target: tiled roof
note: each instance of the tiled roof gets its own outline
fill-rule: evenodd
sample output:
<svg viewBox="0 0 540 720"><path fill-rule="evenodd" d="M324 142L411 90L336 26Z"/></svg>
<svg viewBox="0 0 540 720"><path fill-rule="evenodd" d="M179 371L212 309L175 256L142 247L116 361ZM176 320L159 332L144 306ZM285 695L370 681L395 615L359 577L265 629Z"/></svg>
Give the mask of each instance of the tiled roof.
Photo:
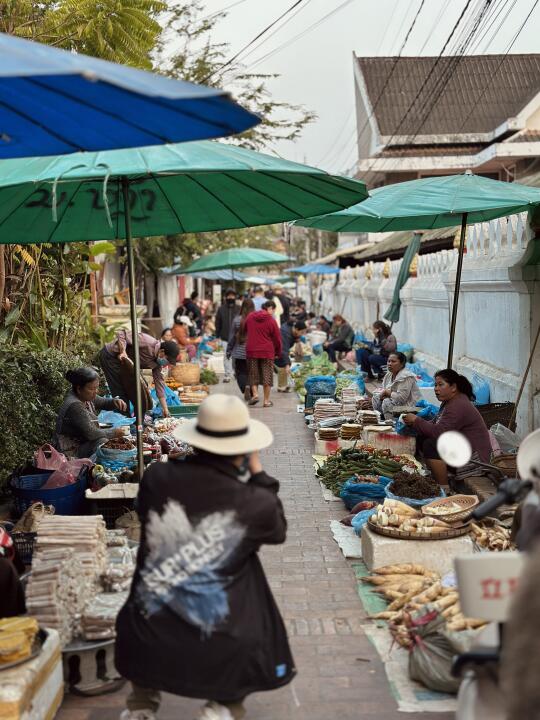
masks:
<svg viewBox="0 0 540 720"><path fill-rule="evenodd" d="M365 249L361 252L355 255L356 259L366 260L384 259L402 256L412 237L413 233L410 231L404 231L393 233L383 240ZM445 244L450 247L453 242L456 233L459 228L455 227L447 227L445 228L431 230L423 232L421 242L421 246L432 245L439 243Z"/></svg>
<svg viewBox="0 0 540 720"><path fill-rule="evenodd" d="M476 144L463 144L429 145L399 146L391 145L375 155L374 157L381 158L390 157L443 156L468 155L474 155L483 150L488 145L485 143L478 143Z"/></svg>
<svg viewBox="0 0 540 720"><path fill-rule="evenodd" d="M371 104L375 105L381 93L381 97L375 109L375 115L381 135L437 135L463 133L489 133L509 118L515 117L532 98L540 92L540 54L511 54L466 56L456 62L456 57L443 56L427 81L437 57L402 57L398 59L391 57L356 57L362 72ZM404 121L400 123L425 81L425 86ZM435 97L437 99L431 112L425 117ZM394 71L390 74L395 62Z"/></svg>
<svg viewBox="0 0 540 720"><path fill-rule="evenodd" d="M511 137L508 141L513 143L518 142L540 142L540 130L526 129L522 131Z"/></svg>

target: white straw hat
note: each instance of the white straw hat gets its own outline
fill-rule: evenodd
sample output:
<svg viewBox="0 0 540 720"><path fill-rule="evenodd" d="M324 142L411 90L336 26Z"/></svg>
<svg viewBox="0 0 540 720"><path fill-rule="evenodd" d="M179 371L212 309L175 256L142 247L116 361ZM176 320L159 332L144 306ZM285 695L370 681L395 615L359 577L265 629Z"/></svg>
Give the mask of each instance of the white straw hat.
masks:
<svg viewBox="0 0 540 720"><path fill-rule="evenodd" d="M194 447L219 455L230 456L245 454L266 448L273 443L273 435L269 428L263 423L251 418L245 405L238 397L224 394L213 394L201 403L198 413L197 418L181 425L173 431L173 435L182 442L188 443Z"/></svg>

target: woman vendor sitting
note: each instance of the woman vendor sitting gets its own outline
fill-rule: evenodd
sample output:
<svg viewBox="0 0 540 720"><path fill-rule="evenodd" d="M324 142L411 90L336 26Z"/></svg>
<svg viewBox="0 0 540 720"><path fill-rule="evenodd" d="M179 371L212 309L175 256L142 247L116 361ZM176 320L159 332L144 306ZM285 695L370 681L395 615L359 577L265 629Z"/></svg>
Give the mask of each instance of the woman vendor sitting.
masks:
<svg viewBox="0 0 540 720"><path fill-rule="evenodd" d="M372 398L372 406L374 410L381 412L386 420L392 420L394 416L394 408L400 406L415 406L421 398L421 394L418 388L415 374L406 368L406 356L400 352L394 352L389 354L387 361L388 371L384 377L382 384L382 390L374 392Z"/></svg>
<svg viewBox="0 0 540 720"><path fill-rule="evenodd" d="M428 421L411 414L404 415L403 420L406 424L413 427L418 431L417 446L422 453L426 463L433 475L434 479L442 485L446 485L448 481L448 469L446 464L439 456L436 445L439 436L450 430L459 431L468 439L473 452L472 459L489 462L492 450L489 432L481 415L472 402L475 398L471 384L467 378L450 369L444 369L435 373L435 394L441 405L439 412L434 420ZM466 466L459 471L460 477L469 474L471 469Z"/></svg>
<svg viewBox="0 0 540 720"><path fill-rule="evenodd" d="M126 403L118 398L104 398L97 395L99 384L99 373L91 367L82 367L67 372L65 378L71 383L72 388L66 396L61 406L57 417L55 438L54 443L57 449L68 457L89 458L95 453L101 444L112 438L121 437L125 434L122 428L103 429L99 428L97 414L102 410L116 410L124 413L127 408Z"/></svg>
<svg viewBox="0 0 540 720"><path fill-rule="evenodd" d="M172 330L173 340L177 342L181 350L187 353L190 360L191 360L196 356L197 350L196 346L201 340L201 338L190 337L189 333L191 328L193 328L193 323L189 317L184 315L185 316L175 317L175 321Z"/></svg>

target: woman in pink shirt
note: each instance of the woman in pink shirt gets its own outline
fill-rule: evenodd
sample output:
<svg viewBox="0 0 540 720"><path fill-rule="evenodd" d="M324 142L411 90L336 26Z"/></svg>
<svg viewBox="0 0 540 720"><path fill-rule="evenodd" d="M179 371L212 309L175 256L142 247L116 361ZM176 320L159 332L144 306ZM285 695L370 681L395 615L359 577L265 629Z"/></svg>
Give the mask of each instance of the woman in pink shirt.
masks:
<svg viewBox="0 0 540 720"><path fill-rule="evenodd" d="M445 432L452 430L462 433L469 440L473 453L473 459L478 459L483 462L489 462L491 454L491 445L489 432L481 415L472 402L475 398L471 384L467 378L451 369L445 369L435 373L435 394L441 405L439 412L434 420L427 421L412 414L406 414L403 419L406 424L415 428L418 432L417 447L421 450L427 465L431 471L435 480L442 485L448 484L448 469L446 464L439 456L436 445L438 437Z"/></svg>

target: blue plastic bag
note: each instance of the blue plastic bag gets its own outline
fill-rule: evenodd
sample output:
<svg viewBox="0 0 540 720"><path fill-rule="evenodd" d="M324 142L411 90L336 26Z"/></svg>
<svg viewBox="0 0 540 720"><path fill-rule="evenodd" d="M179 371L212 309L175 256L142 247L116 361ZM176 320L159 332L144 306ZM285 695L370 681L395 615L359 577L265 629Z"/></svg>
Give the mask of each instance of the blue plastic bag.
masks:
<svg viewBox="0 0 540 720"><path fill-rule="evenodd" d="M308 394L315 395L334 395L336 391L336 379L332 376L311 376L305 381L304 386Z"/></svg>
<svg viewBox="0 0 540 720"><path fill-rule="evenodd" d="M136 422L136 417L127 417L124 415L115 411L109 410L104 410L99 413L98 417L99 423L104 423L111 424L115 428L127 425L130 425Z"/></svg>
<svg viewBox="0 0 540 720"><path fill-rule="evenodd" d="M405 424L402 420L398 419L395 424L395 431L399 434L403 436L407 436L416 437L418 434L414 427L410 427Z"/></svg>
<svg viewBox="0 0 540 720"><path fill-rule="evenodd" d="M430 503L438 499L446 496L444 491L441 487L439 496L421 500L417 500L417 499L401 497L393 494L390 489L388 484L385 488L385 494L387 498L400 501L413 507L421 507Z"/></svg>
<svg viewBox="0 0 540 720"><path fill-rule="evenodd" d="M365 394L365 387L364 374L360 371L353 374L347 372L339 373L336 378L342 378L350 380L350 384L356 384L360 394Z"/></svg>
<svg viewBox="0 0 540 720"><path fill-rule="evenodd" d="M407 368L412 372L419 378L418 385L420 387L433 387L435 383L434 382L434 378L430 376L426 369L422 365L421 363L417 362L415 363L407 363Z"/></svg>
<svg viewBox="0 0 540 720"><path fill-rule="evenodd" d="M472 380L473 391L475 396L475 405L484 405L489 404L490 400L490 388L489 384L486 380L476 373L474 373Z"/></svg>
<svg viewBox="0 0 540 720"><path fill-rule="evenodd" d="M181 406L182 404L178 396L172 389L165 385L165 394L166 404L169 406ZM154 405L152 412L153 417L162 417L163 413L157 394L153 387L150 391L150 395L153 401Z"/></svg>
<svg viewBox="0 0 540 720"><path fill-rule="evenodd" d="M360 536L363 526L366 525L369 519L376 511L373 507L372 509L364 510L359 512L352 518L351 525L358 536Z"/></svg>
<svg viewBox="0 0 540 720"><path fill-rule="evenodd" d="M322 344L317 344L312 347L313 353L315 356L322 355L324 348Z"/></svg>
<svg viewBox="0 0 540 720"><path fill-rule="evenodd" d="M385 498L385 488L387 484L391 482L391 479L380 475L378 483L359 483L355 482L351 479L346 481L342 486L340 493L340 497L343 501L349 511L359 502L367 500L381 500Z"/></svg>
<svg viewBox="0 0 540 720"><path fill-rule="evenodd" d="M416 407L423 408L417 414L417 416L425 420L431 420L435 419L439 412L439 408L436 406L423 399L417 402Z"/></svg>

